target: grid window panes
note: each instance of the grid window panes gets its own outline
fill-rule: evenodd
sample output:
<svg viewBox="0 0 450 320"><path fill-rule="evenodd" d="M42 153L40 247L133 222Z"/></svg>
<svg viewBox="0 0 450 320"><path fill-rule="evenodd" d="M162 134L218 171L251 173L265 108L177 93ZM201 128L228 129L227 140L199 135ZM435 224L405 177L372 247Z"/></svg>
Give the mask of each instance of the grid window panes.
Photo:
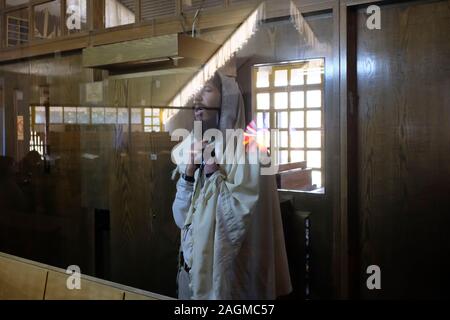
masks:
<svg viewBox="0 0 450 320"><path fill-rule="evenodd" d="M29 10L27 8L19 10L14 11L6 13L6 42L7 46L14 46L26 43L28 42L29 26Z"/></svg>
<svg viewBox="0 0 450 320"><path fill-rule="evenodd" d="M55 0L53 1L47 2L33 7L34 21L34 38L39 39L52 39L61 36L61 0Z"/></svg>
<svg viewBox="0 0 450 320"><path fill-rule="evenodd" d="M323 103L324 89L324 59L312 59L309 60L267 65L258 65L253 68L253 75L254 83L253 90L255 119L259 129L279 129L275 140L278 151L277 157L280 164L306 161L307 168L312 170L312 186L320 189L323 185L323 162L324 145L323 136L324 128L323 113L324 107Z"/></svg>
<svg viewBox="0 0 450 320"><path fill-rule="evenodd" d="M119 26L129 24L135 23L136 19L135 0L105 0L105 27L107 28Z"/></svg>
<svg viewBox="0 0 450 320"><path fill-rule="evenodd" d="M145 108L144 111L144 132L160 132L161 130L161 110L157 108Z"/></svg>

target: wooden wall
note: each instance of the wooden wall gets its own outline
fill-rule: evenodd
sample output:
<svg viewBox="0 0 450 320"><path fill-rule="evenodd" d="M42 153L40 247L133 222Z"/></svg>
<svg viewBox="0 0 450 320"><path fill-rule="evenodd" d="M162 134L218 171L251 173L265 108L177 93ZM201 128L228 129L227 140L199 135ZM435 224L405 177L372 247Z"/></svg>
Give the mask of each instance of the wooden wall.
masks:
<svg viewBox="0 0 450 320"><path fill-rule="evenodd" d="M450 242L448 229L450 225L450 89L450 9L448 1L421 1L408 4L396 4L382 6L381 30L370 31L366 27L367 17L362 9L357 12L357 82L359 101L358 105L357 130L358 200L360 264L360 293L362 298L428 298L449 297L450 275ZM366 287L366 267L373 264L381 266L382 275L382 290L369 291Z"/></svg>

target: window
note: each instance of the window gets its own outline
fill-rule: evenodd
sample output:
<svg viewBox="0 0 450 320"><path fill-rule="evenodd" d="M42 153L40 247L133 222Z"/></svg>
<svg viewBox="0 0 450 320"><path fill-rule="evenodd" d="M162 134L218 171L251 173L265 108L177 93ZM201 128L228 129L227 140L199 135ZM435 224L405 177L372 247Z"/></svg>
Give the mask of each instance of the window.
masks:
<svg viewBox="0 0 450 320"><path fill-rule="evenodd" d="M87 17L86 0L66 0L65 21L65 28L69 34L75 33L87 30Z"/></svg>
<svg viewBox="0 0 450 320"><path fill-rule="evenodd" d="M105 0L105 27L107 28L119 26L129 24L135 23L136 18L135 13L135 0Z"/></svg>
<svg viewBox="0 0 450 320"><path fill-rule="evenodd" d="M266 65L257 65L253 67L253 96L255 101L253 110L258 129L279 129L274 142L270 140L270 136L266 133L269 146L278 146L278 163L283 164L306 161L306 166L312 169L312 185L320 189L323 185L323 163L324 145L323 136L324 128L323 124L324 68L324 59L314 59L303 61Z"/></svg>
<svg viewBox="0 0 450 320"><path fill-rule="evenodd" d="M61 36L61 4L60 0L57 0L49 2L34 6L34 38L39 39L52 39Z"/></svg>
<svg viewBox="0 0 450 320"><path fill-rule="evenodd" d="M29 24L29 15L28 17L29 10L25 8L20 10L9 12L6 16L6 27L7 25L6 40L7 46L14 46L26 43L28 42Z"/></svg>
<svg viewBox="0 0 450 320"><path fill-rule="evenodd" d="M161 130L161 109L145 108L144 111L144 132L160 132Z"/></svg>

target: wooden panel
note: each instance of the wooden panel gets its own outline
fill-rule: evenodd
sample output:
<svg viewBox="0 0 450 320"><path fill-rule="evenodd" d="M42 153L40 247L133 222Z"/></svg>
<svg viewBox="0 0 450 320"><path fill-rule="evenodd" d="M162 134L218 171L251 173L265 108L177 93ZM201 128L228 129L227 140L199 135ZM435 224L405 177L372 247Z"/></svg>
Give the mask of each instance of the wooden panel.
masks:
<svg viewBox="0 0 450 320"><path fill-rule="evenodd" d="M450 276L450 242L448 229L450 224L450 148L450 89L450 9L448 1L421 1L404 4L387 5L382 7L381 30L369 31L366 26L367 16L362 8L357 17L358 31L357 41L358 91L358 175L359 189L358 200L361 258L360 291L363 298L449 298ZM366 290L366 268L373 264L381 266L382 275L382 290Z"/></svg>
<svg viewBox="0 0 450 320"><path fill-rule="evenodd" d="M159 299L147 295L143 295L130 292L125 292L124 300L159 300Z"/></svg>
<svg viewBox="0 0 450 320"><path fill-rule="evenodd" d="M6 258L0 256L0 300L42 300L44 296L45 286L47 274L47 271L44 269Z"/></svg>
<svg viewBox="0 0 450 320"><path fill-rule="evenodd" d="M45 300L122 300L125 293L121 290L88 280L81 278L81 290L69 290L66 285L67 280L69 275L53 271L49 271L48 275L47 286L45 294Z"/></svg>

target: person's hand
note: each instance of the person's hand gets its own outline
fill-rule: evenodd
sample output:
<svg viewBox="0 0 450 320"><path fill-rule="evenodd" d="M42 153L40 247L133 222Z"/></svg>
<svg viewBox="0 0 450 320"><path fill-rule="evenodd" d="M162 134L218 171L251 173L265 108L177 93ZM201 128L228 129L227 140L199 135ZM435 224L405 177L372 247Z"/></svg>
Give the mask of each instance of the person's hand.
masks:
<svg viewBox="0 0 450 320"><path fill-rule="evenodd" d="M204 168L204 171L206 175L211 175L217 171L219 170L219 166L215 163L211 163L213 164L206 164Z"/></svg>
<svg viewBox="0 0 450 320"><path fill-rule="evenodd" d="M198 142L193 142L191 145L190 151L189 163L187 164L185 174L190 177L194 176L195 172L200 166L201 161L202 157L202 150L206 142L202 141L201 142L197 141Z"/></svg>

